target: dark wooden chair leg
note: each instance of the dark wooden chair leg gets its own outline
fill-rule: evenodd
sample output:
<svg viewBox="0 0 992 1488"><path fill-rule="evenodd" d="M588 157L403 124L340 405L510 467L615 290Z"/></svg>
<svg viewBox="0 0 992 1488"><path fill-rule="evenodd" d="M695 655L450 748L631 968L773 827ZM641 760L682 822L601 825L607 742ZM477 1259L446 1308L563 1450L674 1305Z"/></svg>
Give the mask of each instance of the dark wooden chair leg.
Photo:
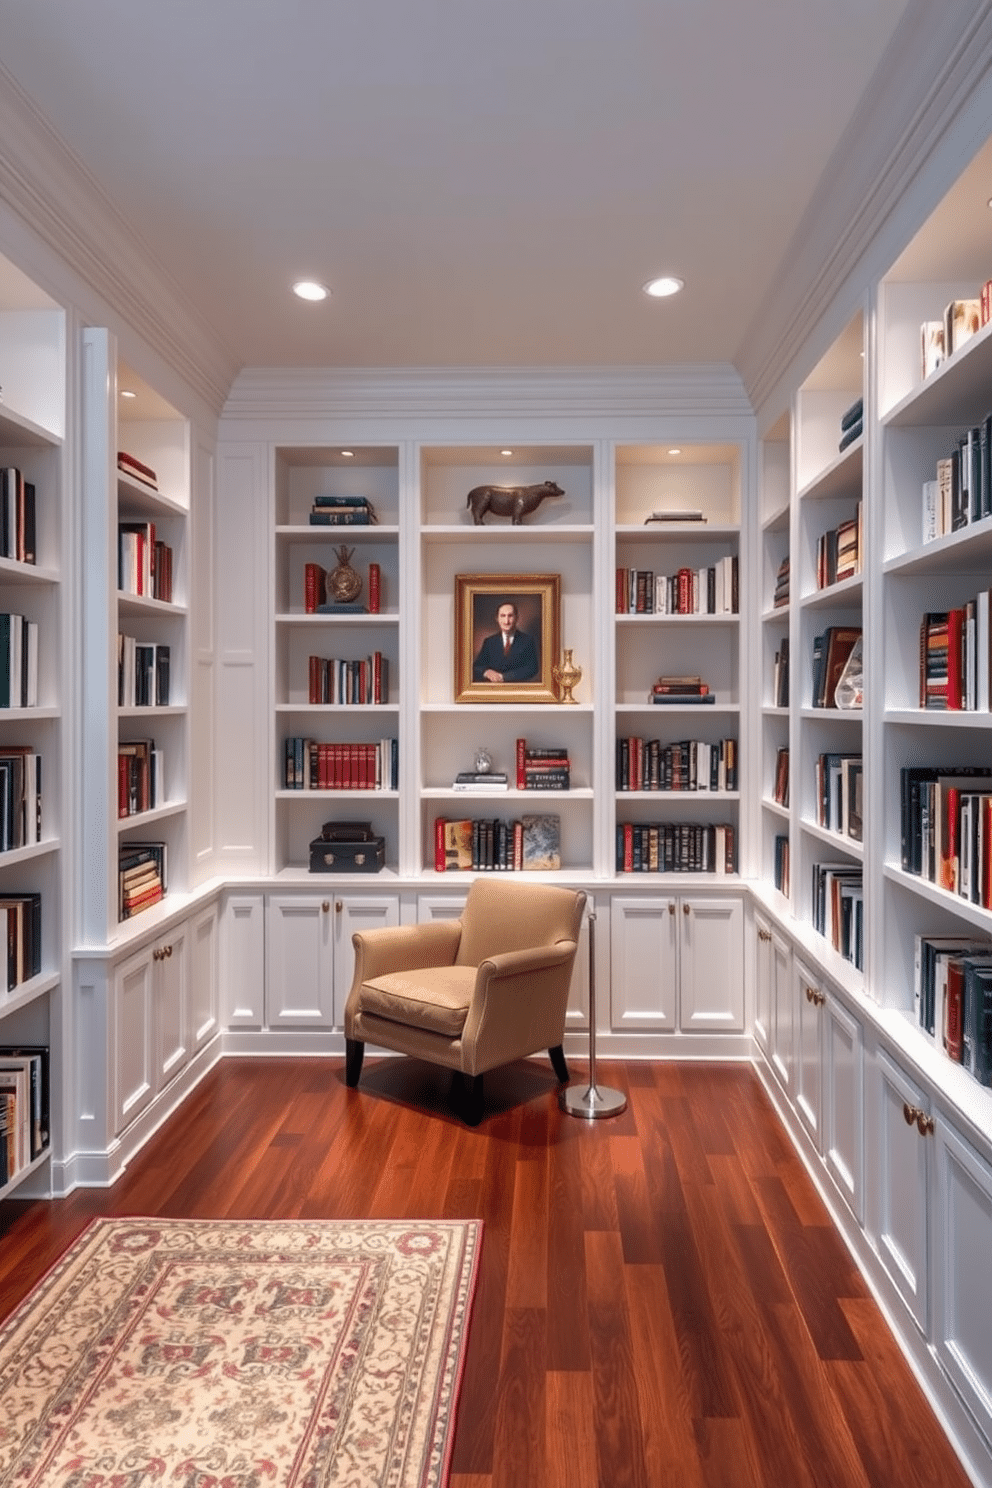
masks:
<svg viewBox="0 0 992 1488"><path fill-rule="evenodd" d="M482 1074L474 1076L463 1075L463 1118L467 1125L475 1127L480 1123L483 1115L483 1088L484 1078Z"/></svg>
<svg viewBox="0 0 992 1488"><path fill-rule="evenodd" d="M353 1088L358 1085L363 1063L365 1046L363 1042L346 1038L346 1085Z"/></svg>
<svg viewBox="0 0 992 1488"><path fill-rule="evenodd" d="M549 1049L549 1057L555 1073L560 1083L567 1084L570 1078L562 1044Z"/></svg>

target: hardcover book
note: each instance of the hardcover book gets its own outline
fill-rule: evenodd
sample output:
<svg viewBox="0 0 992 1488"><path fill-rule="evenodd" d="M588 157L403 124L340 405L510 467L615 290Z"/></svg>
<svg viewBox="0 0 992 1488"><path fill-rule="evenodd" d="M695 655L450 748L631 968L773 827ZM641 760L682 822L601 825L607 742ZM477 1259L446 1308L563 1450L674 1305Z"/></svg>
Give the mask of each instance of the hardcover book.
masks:
<svg viewBox="0 0 992 1488"><path fill-rule="evenodd" d="M559 815L542 815L526 815L522 818L523 836L523 857L522 866L525 870L552 871L561 869L560 828L560 819Z"/></svg>

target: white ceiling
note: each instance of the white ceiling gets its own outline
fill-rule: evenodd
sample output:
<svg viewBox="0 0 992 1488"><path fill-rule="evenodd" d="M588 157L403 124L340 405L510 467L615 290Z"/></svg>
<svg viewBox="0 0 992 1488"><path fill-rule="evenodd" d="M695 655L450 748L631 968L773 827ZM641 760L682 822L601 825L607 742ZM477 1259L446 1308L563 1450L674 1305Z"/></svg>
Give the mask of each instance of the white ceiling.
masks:
<svg viewBox="0 0 992 1488"><path fill-rule="evenodd" d="M136 230L237 366L611 365L734 361L757 308L768 295L800 219L907 6L907 0L361 0L167 0L78 0L74 5L0 0L0 60ZM674 301L648 301L640 285L662 271L683 275L687 290ZM326 281L334 298L316 308L294 300L288 285L302 274Z"/></svg>

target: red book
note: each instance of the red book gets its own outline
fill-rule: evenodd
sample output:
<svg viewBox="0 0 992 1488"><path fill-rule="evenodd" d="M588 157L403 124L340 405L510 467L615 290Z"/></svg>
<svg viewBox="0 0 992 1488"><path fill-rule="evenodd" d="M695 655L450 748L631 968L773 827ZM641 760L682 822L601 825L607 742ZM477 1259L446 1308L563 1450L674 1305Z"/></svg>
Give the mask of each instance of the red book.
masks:
<svg viewBox="0 0 992 1488"><path fill-rule="evenodd" d="M445 825L446 819L442 817L437 817L434 824L434 867L436 872L444 872L446 868L445 847Z"/></svg>
<svg viewBox="0 0 992 1488"><path fill-rule="evenodd" d="M628 590L627 571L623 568L616 568L616 585L615 606L617 614L627 613L628 607Z"/></svg>
<svg viewBox="0 0 992 1488"><path fill-rule="evenodd" d="M315 613L318 605L325 601L325 570L321 565L309 561L305 566L304 582L305 592L305 613L310 614Z"/></svg>
<svg viewBox="0 0 992 1488"><path fill-rule="evenodd" d="M962 1061L963 1045L963 1021L964 967L959 959L950 959L947 964L946 991L946 1024L944 1030L944 1046L949 1057L958 1063Z"/></svg>
<svg viewBox="0 0 992 1488"><path fill-rule="evenodd" d="M678 570L677 609L679 614L685 615L693 613L693 577L692 570L686 566Z"/></svg>
<svg viewBox="0 0 992 1488"><path fill-rule="evenodd" d="M947 709L958 710L962 709L963 697L962 657L964 608L956 608L947 611Z"/></svg>
<svg viewBox="0 0 992 1488"><path fill-rule="evenodd" d="M513 869L518 871L522 870L523 864L523 822L517 819L513 824Z"/></svg>
<svg viewBox="0 0 992 1488"><path fill-rule="evenodd" d="M369 563L368 590L369 613L380 613L381 593L381 571L379 563Z"/></svg>
<svg viewBox="0 0 992 1488"><path fill-rule="evenodd" d="M372 665L372 703L377 704L383 703L382 690L382 655L378 651L373 654Z"/></svg>
<svg viewBox="0 0 992 1488"><path fill-rule="evenodd" d="M623 827L623 839L624 845L623 868L624 872L633 872L633 825L630 823L625 823Z"/></svg>
<svg viewBox="0 0 992 1488"><path fill-rule="evenodd" d="M308 663L309 704L317 704L321 703L320 685L321 659L314 655L310 655Z"/></svg>
<svg viewBox="0 0 992 1488"><path fill-rule="evenodd" d="M516 789L523 790L526 786L526 739L517 737L515 754L516 770Z"/></svg>

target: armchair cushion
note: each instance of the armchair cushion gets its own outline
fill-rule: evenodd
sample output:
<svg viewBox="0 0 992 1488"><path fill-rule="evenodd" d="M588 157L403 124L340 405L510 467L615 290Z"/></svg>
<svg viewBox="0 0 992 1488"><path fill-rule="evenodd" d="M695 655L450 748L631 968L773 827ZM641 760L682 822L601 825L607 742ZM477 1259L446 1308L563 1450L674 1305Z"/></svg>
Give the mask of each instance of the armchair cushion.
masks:
<svg viewBox="0 0 992 1488"><path fill-rule="evenodd" d="M365 981L358 989L356 1011L408 1026L419 1028L450 1038L458 1038L463 1029L476 981L476 968L468 966L444 966L379 975Z"/></svg>

